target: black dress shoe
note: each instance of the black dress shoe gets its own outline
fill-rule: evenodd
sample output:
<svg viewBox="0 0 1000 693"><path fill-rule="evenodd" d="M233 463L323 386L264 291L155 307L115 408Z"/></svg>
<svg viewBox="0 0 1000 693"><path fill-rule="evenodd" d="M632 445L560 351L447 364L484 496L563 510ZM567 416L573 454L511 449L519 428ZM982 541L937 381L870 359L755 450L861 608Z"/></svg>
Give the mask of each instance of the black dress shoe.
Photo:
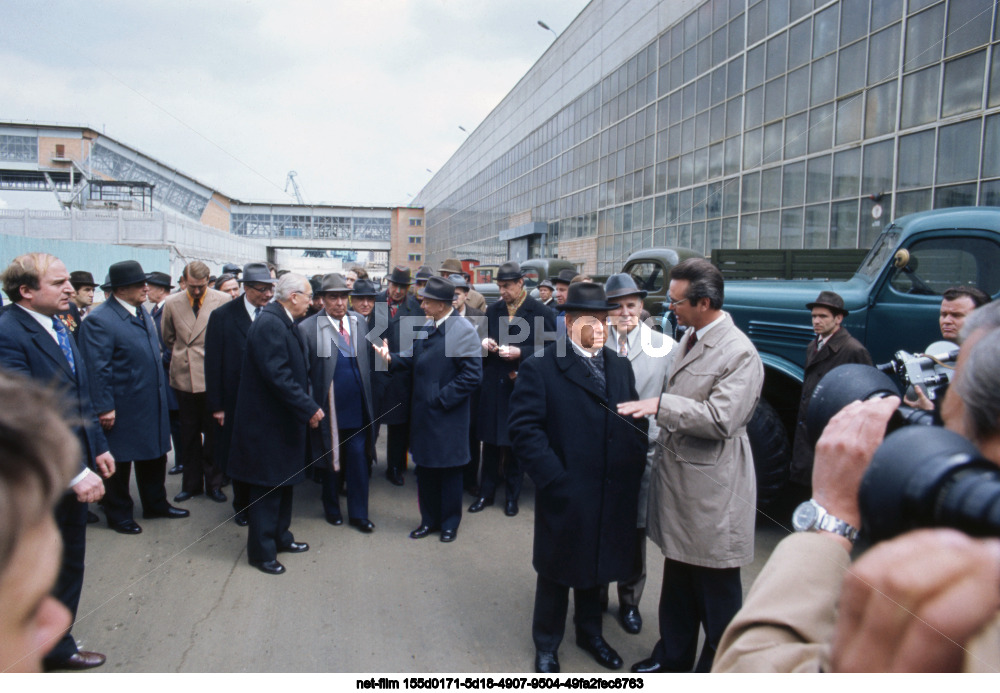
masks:
<svg viewBox="0 0 1000 693"><path fill-rule="evenodd" d="M284 573L286 569L281 563L276 560L271 560L269 561L250 561L250 565L255 567L262 572L272 575L278 575Z"/></svg>
<svg viewBox="0 0 1000 693"><path fill-rule="evenodd" d="M623 627L626 632L632 634L636 634L640 633L642 626L642 619L637 606L623 606L619 607L619 616Z"/></svg>
<svg viewBox="0 0 1000 693"><path fill-rule="evenodd" d="M547 673L554 674L560 672L560 666L556 652L551 652L536 650L535 665L535 671L538 673Z"/></svg>
<svg viewBox="0 0 1000 693"><path fill-rule="evenodd" d="M507 500L505 508L505 516L512 517L517 515L519 511L518 504L517 500Z"/></svg>
<svg viewBox="0 0 1000 693"><path fill-rule="evenodd" d="M309 550L309 545L304 542L294 542L294 541L286 546L277 548L277 553L301 553Z"/></svg>
<svg viewBox="0 0 1000 693"><path fill-rule="evenodd" d="M99 523L100 519L97 514L88 510L87 513L87 523L92 524Z"/></svg>
<svg viewBox="0 0 1000 693"><path fill-rule="evenodd" d="M141 533L142 531L141 527L135 522L131 520L127 520L119 523L109 523L109 527L118 533L123 534L128 534L132 535Z"/></svg>
<svg viewBox="0 0 1000 693"><path fill-rule="evenodd" d="M182 491L173 498L173 502L183 502L187 501L196 496L202 495L203 492L199 491L194 493L185 491Z"/></svg>
<svg viewBox="0 0 1000 693"><path fill-rule="evenodd" d="M43 663L43 667L45 671L52 671L63 670L76 671L92 669L103 665L106 660L106 656L100 653L85 651L78 651L69 657L68 659L56 661L46 659Z"/></svg>
<svg viewBox="0 0 1000 693"><path fill-rule="evenodd" d="M425 537L438 530L437 529L426 525L420 525L419 527L412 531L409 535L411 539L420 539Z"/></svg>
<svg viewBox="0 0 1000 693"><path fill-rule="evenodd" d="M591 654L597 663L606 668L614 670L620 669L623 665L623 661L615 650L600 635L590 636L585 636L577 634L577 645L585 651Z"/></svg>
<svg viewBox="0 0 1000 693"><path fill-rule="evenodd" d="M479 497L468 509L468 512L472 513L476 513L481 511L488 506L492 506L495 502L491 499L487 499L483 497Z"/></svg>
<svg viewBox="0 0 1000 693"><path fill-rule="evenodd" d="M651 657L640 661L632 665L630 669L632 673L660 673L666 670L658 661Z"/></svg>
<svg viewBox="0 0 1000 693"><path fill-rule="evenodd" d="M147 519L154 518L158 518L177 519L189 517L190 513L188 510L178 508L168 505L166 509L161 511L144 512L143 517Z"/></svg>
<svg viewBox="0 0 1000 693"><path fill-rule="evenodd" d="M213 489L206 491L206 496L210 499L216 502L221 503L225 502L228 500L226 495L219 489Z"/></svg>
<svg viewBox="0 0 1000 693"><path fill-rule="evenodd" d="M367 519L359 519L351 518L349 521L350 526L354 527L363 533L370 534L375 530L375 525Z"/></svg>
<svg viewBox="0 0 1000 693"><path fill-rule="evenodd" d="M403 486L405 482L403 475L401 471L397 469L388 469L386 472L386 478L394 485L399 486Z"/></svg>
<svg viewBox="0 0 1000 693"><path fill-rule="evenodd" d="M183 473L184 468L183 465L174 465L168 472L169 475L175 475Z"/></svg>
<svg viewBox="0 0 1000 693"><path fill-rule="evenodd" d="M441 531L440 540L443 543L448 543L452 542L456 539L457 535L457 529L447 529Z"/></svg>
<svg viewBox="0 0 1000 693"><path fill-rule="evenodd" d="M327 523L336 526L340 526L343 524L343 520L341 516L337 516L327 515L325 518Z"/></svg>
<svg viewBox="0 0 1000 693"><path fill-rule="evenodd" d="M234 521L238 526L245 527L248 525L248 517L246 511L242 511L235 514Z"/></svg>

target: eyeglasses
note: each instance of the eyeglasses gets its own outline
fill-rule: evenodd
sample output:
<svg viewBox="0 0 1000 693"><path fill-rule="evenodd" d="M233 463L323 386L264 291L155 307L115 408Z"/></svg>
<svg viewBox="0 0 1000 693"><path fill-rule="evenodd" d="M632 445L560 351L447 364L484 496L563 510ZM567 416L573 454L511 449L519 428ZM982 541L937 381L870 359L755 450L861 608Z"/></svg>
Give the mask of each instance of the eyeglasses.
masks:
<svg viewBox="0 0 1000 693"><path fill-rule="evenodd" d="M688 301L690 298L686 298L679 300L674 300L668 296L668 301L667 303L668 307L672 308L676 306L680 305Z"/></svg>
<svg viewBox="0 0 1000 693"><path fill-rule="evenodd" d="M246 287L258 292L262 294L267 293L273 293L274 289L273 285L268 284L262 285L257 285L245 284Z"/></svg>

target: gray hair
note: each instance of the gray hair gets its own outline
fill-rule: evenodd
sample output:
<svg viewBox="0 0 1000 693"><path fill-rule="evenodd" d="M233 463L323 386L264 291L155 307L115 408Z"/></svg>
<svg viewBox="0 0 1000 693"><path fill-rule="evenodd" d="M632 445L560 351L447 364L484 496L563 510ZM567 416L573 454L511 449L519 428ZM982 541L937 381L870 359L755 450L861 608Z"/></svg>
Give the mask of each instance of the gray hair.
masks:
<svg viewBox="0 0 1000 693"><path fill-rule="evenodd" d="M965 405L966 413L977 441L981 441L1000 431L1000 328L994 327L973 345L965 360L961 379L951 384Z"/></svg>
<svg viewBox="0 0 1000 693"><path fill-rule="evenodd" d="M993 330L1000 327L1000 301L988 303L970 313L963 325L960 336L963 341L974 332L981 329Z"/></svg>
<svg viewBox="0 0 1000 693"><path fill-rule="evenodd" d="M287 273L277 280L275 287L275 300L281 302L288 301L293 293L304 291L311 286L305 276L293 273Z"/></svg>

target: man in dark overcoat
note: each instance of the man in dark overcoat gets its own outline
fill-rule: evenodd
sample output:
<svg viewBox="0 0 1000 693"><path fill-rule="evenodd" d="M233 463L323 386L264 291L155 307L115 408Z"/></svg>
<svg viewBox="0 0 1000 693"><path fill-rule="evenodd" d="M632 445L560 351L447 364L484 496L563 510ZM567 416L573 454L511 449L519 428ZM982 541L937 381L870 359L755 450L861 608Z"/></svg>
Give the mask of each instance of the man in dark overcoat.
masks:
<svg viewBox="0 0 1000 693"><path fill-rule="evenodd" d="M469 432L470 460L463 472L463 485L466 491L475 497L479 498L479 484L478 484L482 445L476 428L480 398L480 388L476 387L470 398L470 428ZM466 318L476 330L480 341L487 337L487 331L485 311L479 309L468 303L471 296L471 287L464 277L458 273L452 273L445 277L455 285L455 298L453 304L456 315Z"/></svg>
<svg viewBox="0 0 1000 693"><path fill-rule="evenodd" d="M377 421L387 427L386 450L387 464L386 477L393 485L403 486L409 443L409 420L410 388L409 379L402 375L395 375L389 370L376 370L373 384ZM415 320L423 321L424 315L416 298L407 292L413 282L409 268L397 265L389 276L387 289L376 296L375 315L375 325L388 324L383 333L390 352L397 353L410 348L409 338L412 334Z"/></svg>
<svg viewBox="0 0 1000 693"><path fill-rule="evenodd" d="M273 296L275 280L271 276L266 263L248 263L242 273L244 278L236 280L243 284L243 295L211 312L205 338L205 373L207 406L220 430L216 436L214 453L217 465L228 474L228 462L241 372L250 326ZM233 507L236 514L234 520L238 526L247 526L248 490L242 482L233 480Z"/></svg>
<svg viewBox="0 0 1000 693"><path fill-rule="evenodd" d="M469 461L467 434L469 427L469 397L481 382L481 349L478 335L470 322L455 315L452 304L455 290L454 284L442 277L430 277L420 292L422 307L427 319L419 339L414 342L411 353L395 354L390 357L395 374L410 378L412 384L411 429L410 447L416 469L421 522L410 534L411 539L421 539L440 529L440 542L454 541L461 518L463 469Z"/></svg>
<svg viewBox="0 0 1000 693"><path fill-rule="evenodd" d="M110 527L121 534L139 534L142 528L134 521L132 499L129 492L131 471L134 461L137 485L145 518L185 518L190 512L168 504L165 487L166 454L170 449L170 430L166 390L167 384L161 358L160 339L153 320L143 305L147 297L147 277L138 261L123 261L110 266L108 280L113 296L91 311L81 327L78 340L90 373L91 398L111 451L117 461L115 474L107 480L103 507Z"/></svg>
<svg viewBox="0 0 1000 693"><path fill-rule="evenodd" d="M174 466L168 470L168 474L173 475L183 473L183 460L180 430L179 407L175 393L169 385L169 373L172 351L166 347L163 340L162 325L162 319L165 301L174 287L168 274L161 272L151 272L148 276L147 284L148 288L146 307L155 322L160 339L163 366L168 381L167 396L172 444L174 455Z"/></svg>
<svg viewBox="0 0 1000 693"><path fill-rule="evenodd" d="M279 552L297 553L309 550L306 543L295 542L290 529L294 485L305 479L307 428L319 426L325 415L309 394L308 369L302 340L293 322L305 315L312 301L312 290L307 278L289 272L279 279L275 288L275 301L265 306L249 329L237 400L229 462L230 477L249 485L247 556L251 565L268 574L277 575L285 572L285 567L276 559Z"/></svg>
<svg viewBox="0 0 1000 693"><path fill-rule="evenodd" d="M14 259L3 275L3 287L12 303L0 318L0 367L8 371L19 373L60 392L65 411L71 418L71 427L79 442L82 455L69 486L55 507L55 518L62 540L62 561L53 594L68 610L75 620L83 585L86 543L87 503L99 501L106 491L101 477L107 478L114 472L115 463L90 401L88 372L82 352L57 317L67 309L71 292L70 275L63 262L46 253L31 253ZM94 652L81 651L68 630L45 657L45 669L87 669L103 665L106 655Z"/></svg>
<svg viewBox="0 0 1000 693"><path fill-rule="evenodd" d="M338 497L337 473L344 475L348 507L349 524L364 533L370 533L375 529L368 512L369 484L368 461L374 442L371 423L373 419L371 384L370 346L367 340L367 320L360 314L347 309L348 297L352 290L341 274L333 273L323 277L320 288L323 310L299 323L297 328L304 344L314 402L323 409L327 418L322 426L309 430L308 459L318 473L322 486L322 502L326 521L338 527L343 522Z"/></svg>
<svg viewBox="0 0 1000 693"><path fill-rule="evenodd" d="M543 344L555 338L556 326L554 313L528 294L524 287L523 273L518 263L510 260L499 267L496 277L501 299L487 308L487 338L482 341L486 354L477 425L478 434L483 444L482 459L483 465L479 497L469 508L469 512L478 512L493 504L495 492L503 469L506 499L505 514L512 517L518 513L518 502L524 473L521 469L517 455L512 451L508 428L508 405L521 364L537 351L541 351Z"/></svg>
<svg viewBox="0 0 1000 693"><path fill-rule="evenodd" d="M565 306L566 335L547 347L541 356L523 361L510 403L510 433L515 453L536 485L533 563L537 577L532 633L536 651L536 672L545 673L559 672L557 652L563 636L568 606L568 589L574 588L576 643L606 668L619 669L623 661L602 636L601 584L632 578L638 496L647 451L647 421L626 419L615 412L618 403L636 398L635 380L629 363L604 346L606 313L618 306L607 302L603 286L582 282L571 286Z"/></svg>

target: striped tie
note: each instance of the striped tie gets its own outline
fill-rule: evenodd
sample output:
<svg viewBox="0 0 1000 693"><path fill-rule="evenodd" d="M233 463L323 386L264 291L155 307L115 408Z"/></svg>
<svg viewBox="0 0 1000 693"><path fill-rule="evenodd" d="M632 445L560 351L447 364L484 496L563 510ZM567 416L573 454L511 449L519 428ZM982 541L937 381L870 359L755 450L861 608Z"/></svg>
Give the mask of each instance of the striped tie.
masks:
<svg viewBox="0 0 1000 693"><path fill-rule="evenodd" d="M57 334L57 338L59 346L67 360L74 375L76 374L75 363L71 346L69 340L69 336L65 326L57 317L52 317L53 326Z"/></svg>

